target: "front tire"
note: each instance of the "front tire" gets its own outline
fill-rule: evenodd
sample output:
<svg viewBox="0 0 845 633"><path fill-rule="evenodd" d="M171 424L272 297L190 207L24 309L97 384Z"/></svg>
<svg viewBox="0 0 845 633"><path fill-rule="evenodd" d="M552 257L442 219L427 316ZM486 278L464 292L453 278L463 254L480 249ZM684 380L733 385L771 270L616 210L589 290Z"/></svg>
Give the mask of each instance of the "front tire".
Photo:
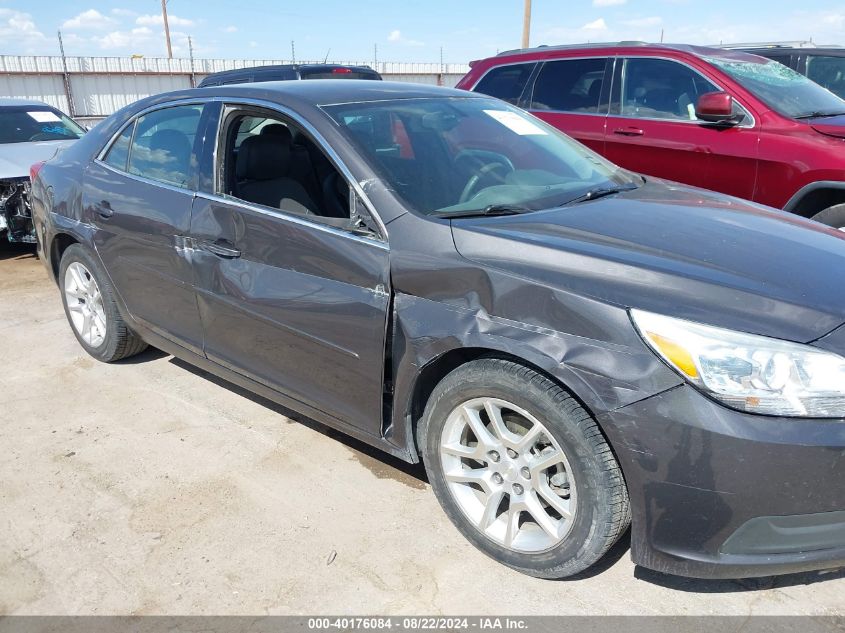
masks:
<svg viewBox="0 0 845 633"><path fill-rule="evenodd" d="M419 426L419 437L422 455L432 488L448 517L468 540L492 558L527 575L544 578L562 578L582 572L597 562L618 539L630 523L629 499L621 471L595 420L564 389L546 377L517 363L497 359L482 359L465 364L448 374L432 393Z"/></svg>
<svg viewBox="0 0 845 633"><path fill-rule="evenodd" d="M132 356L144 350L148 346L127 325L118 310L113 289L99 261L80 244L73 244L66 249L61 259L59 279L63 304L70 326L79 343L89 355L103 362L111 362Z"/></svg>
<svg viewBox="0 0 845 633"><path fill-rule="evenodd" d="M813 220L827 225L840 230L845 231L845 204L839 204L827 208L812 217Z"/></svg>

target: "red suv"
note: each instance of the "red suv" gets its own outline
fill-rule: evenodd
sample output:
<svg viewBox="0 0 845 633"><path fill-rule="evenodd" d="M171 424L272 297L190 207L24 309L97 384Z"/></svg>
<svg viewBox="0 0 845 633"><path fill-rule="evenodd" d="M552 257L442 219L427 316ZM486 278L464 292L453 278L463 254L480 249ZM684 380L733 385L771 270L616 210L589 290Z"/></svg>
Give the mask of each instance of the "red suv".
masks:
<svg viewBox="0 0 845 633"><path fill-rule="evenodd" d="M845 230L845 101L795 71L769 59L741 52L692 46L624 43L547 47L506 52L471 64L471 70L457 86L497 97L528 110L629 170L726 193L790 211Z"/></svg>

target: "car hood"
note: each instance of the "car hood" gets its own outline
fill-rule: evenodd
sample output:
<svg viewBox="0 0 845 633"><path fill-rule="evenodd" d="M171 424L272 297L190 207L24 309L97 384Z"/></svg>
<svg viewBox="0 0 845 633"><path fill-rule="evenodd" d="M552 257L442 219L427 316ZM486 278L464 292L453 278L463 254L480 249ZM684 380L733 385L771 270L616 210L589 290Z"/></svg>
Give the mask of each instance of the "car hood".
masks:
<svg viewBox="0 0 845 633"><path fill-rule="evenodd" d="M49 141L0 144L0 178L15 178L29 176L30 166L36 162L49 160L59 150L75 142L75 140L68 140L64 141Z"/></svg>
<svg viewBox="0 0 845 633"><path fill-rule="evenodd" d="M816 131L826 135L841 138L845 138L845 114L833 117L825 117L810 119L807 121L811 126Z"/></svg>
<svg viewBox="0 0 845 633"><path fill-rule="evenodd" d="M653 180L637 190L568 207L513 216L457 219L452 221L453 238L460 254L467 259L545 284L623 307L633 307L732 329L807 343L829 333L845 321L845 233L789 214L714 193Z"/></svg>

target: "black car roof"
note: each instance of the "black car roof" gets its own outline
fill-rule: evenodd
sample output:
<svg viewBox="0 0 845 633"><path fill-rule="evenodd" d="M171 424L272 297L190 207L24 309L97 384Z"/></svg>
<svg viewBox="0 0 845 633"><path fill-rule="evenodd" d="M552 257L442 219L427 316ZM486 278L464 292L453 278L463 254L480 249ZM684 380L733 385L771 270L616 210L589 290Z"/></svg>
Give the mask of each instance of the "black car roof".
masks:
<svg viewBox="0 0 845 633"><path fill-rule="evenodd" d="M270 65L254 66L220 71L209 74L206 78L222 78L247 74L299 71L328 72L337 68L347 68L351 70L362 72L377 72L370 67L363 65L323 64L280 64L276 65Z"/></svg>
<svg viewBox="0 0 845 633"><path fill-rule="evenodd" d="M398 99L458 97L468 98L479 96L466 91L442 87L402 82L327 79L318 81L282 81L260 82L215 86L171 93L174 96L196 96L200 94L259 98L274 101L286 102L292 99L318 106L350 102L377 101Z"/></svg>
<svg viewBox="0 0 845 633"><path fill-rule="evenodd" d="M763 55L776 53L781 54L799 54L819 56L845 57L845 47L824 46L822 47L808 47L788 46L774 45L768 46L765 45L761 46L749 46L730 50L739 50L750 53Z"/></svg>
<svg viewBox="0 0 845 633"><path fill-rule="evenodd" d="M146 108L173 101L201 98L215 98L252 99L266 101L302 110L333 104L425 98L492 98L482 94L455 89L429 85L387 81L326 79L317 81L277 81L228 84L194 88L158 94L140 100L119 111L118 118L123 120Z"/></svg>

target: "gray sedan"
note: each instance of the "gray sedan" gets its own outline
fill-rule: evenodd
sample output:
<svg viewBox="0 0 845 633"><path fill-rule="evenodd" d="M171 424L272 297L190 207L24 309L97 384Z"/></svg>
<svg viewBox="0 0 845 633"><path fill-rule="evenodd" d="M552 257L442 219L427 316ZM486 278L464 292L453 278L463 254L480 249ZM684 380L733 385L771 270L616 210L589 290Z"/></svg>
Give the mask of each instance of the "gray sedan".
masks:
<svg viewBox="0 0 845 633"><path fill-rule="evenodd" d="M553 128L502 101L460 91L385 82L329 81L251 84L191 90L147 98L115 114L41 170L34 184L34 220L39 252L60 290L72 331L89 355L109 363L138 353L149 344L408 461L424 463L433 491L458 529L483 552L520 572L547 578L570 576L590 568L630 528L633 561L660 571L706 577L766 575L845 565L845 299L840 280L845 261L845 234L759 205L642 176L620 169Z"/></svg>

